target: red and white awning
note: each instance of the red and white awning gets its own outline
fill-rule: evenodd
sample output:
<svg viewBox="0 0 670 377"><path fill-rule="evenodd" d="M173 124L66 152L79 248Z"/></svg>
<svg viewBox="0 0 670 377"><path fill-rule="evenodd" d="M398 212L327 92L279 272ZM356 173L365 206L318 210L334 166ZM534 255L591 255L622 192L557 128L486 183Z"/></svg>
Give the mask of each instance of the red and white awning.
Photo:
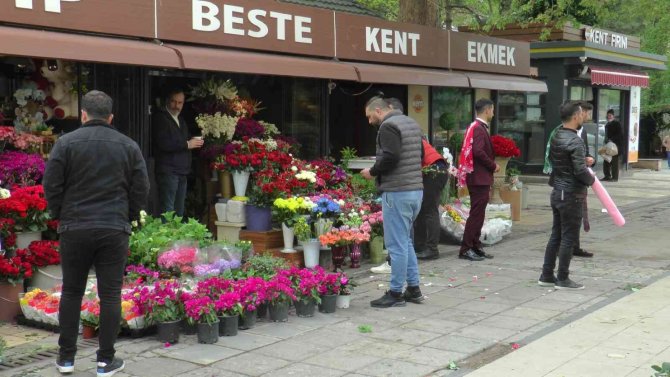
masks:
<svg viewBox="0 0 670 377"><path fill-rule="evenodd" d="M643 87L645 88L649 86L649 75L643 72L619 70L607 68L590 67L592 85L599 85L624 86L630 87L634 86L639 87Z"/></svg>

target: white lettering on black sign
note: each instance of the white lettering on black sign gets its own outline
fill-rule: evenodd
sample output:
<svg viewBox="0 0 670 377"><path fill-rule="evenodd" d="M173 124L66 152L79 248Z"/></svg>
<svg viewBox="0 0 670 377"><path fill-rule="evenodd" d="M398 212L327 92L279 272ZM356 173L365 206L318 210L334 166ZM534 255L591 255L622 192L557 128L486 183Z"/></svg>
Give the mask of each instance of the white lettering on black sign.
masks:
<svg viewBox="0 0 670 377"><path fill-rule="evenodd" d="M261 9L245 9L244 7L227 4L223 4L222 10L215 4L210 1L200 0L193 0L193 29L206 32L217 31L223 27L223 33L231 35L248 36L255 38L266 38L270 33L270 26L276 26L275 34L277 40L286 41L286 29L292 25L294 31L294 42L312 44L311 31L312 18Z"/></svg>
<svg viewBox="0 0 670 377"><path fill-rule="evenodd" d="M420 39L420 34L416 33L412 33L395 30L372 27L366 27L366 51L371 52L375 52L389 54L408 55L408 51L411 56L417 56L417 43Z"/></svg>
<svg viewBox="0 0 670 377"><path fill-rule="evenodd" d="M516 48L508 46L482 42L468 41L467 46L467 60L474 63L495 64L516 67L515 58Z"/></svg>
<svg viewBox="0 0 670 377"><path fill-rule="evenodd" d="M585 40L589 42L605 45L609 45L612 47L626 49L628 44L628 37L620 34L615 33L611 33L606 31L590 28L585 28Z"/></svg>

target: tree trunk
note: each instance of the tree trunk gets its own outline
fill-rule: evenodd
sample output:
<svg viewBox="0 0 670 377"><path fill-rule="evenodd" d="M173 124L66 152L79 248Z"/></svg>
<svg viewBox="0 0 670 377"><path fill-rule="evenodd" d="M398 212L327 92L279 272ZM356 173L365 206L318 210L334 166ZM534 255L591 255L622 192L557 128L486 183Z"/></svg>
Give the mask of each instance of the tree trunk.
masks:
<svg viewBox="0 0 670 377"><path fill-rule="evenodd" d="M399 0L399 14L398 18L400 22L412 23L417 24L434 27L438 27L439 16L438 5L438 1L432 0Z"/></svg>

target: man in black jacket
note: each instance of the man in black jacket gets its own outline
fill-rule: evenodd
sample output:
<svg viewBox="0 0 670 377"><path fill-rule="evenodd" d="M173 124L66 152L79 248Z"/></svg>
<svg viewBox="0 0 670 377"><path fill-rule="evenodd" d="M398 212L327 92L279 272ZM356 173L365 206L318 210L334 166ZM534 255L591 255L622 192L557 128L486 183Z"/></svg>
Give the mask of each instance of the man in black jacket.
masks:
<svg viewBox="0 0 670 377"><path fill-rule="evenodd" d="M553 188L550 198L553 214L553 223L552 232L546 248L543 269L537 284L544 286L553 286L557 289L584 289L583 285L572 281L569 277L569 268L575 240L579 237L579 232L582 221L582 211L587 187L594 183L594 177L588 172L585 162L585 147L583 141L577 134L577 130L582 121L582 112L578 103L568 102L561 106L560 112L563 125L555 134L551 141L549 156L552 167L549 183ZM554 276L557 255L559 260L558 275Z"/></svg>
<svg viewBox="0 0 670 377"><path fill-rule="evenodd" d="M156 180L159 197L159 213L174 211L179 217L184 215L184 206L187 188L187 179L191 166L191 150L202 147L203 143L202 139L197 137L190 138L187 124L180 115L185 101L185 95L182 90L176 89L169 92L166 98L166 106L152 116L152 134L153 146L156 168Z"/></svg>
<svg viewBox="0 0 670 377"><path fill-rule="evenodd" d="M607 119L608 121L605 127L605 143L612 141L617 146L618 154L613 156L610 162L606 161L603 162L603 168L604 176L603 181L617 182L619 174L619 157L622 153L623 149L623 131L620 122L615 119L614 110L611 109L607 111Z"/></svg>
<svg viewBox="0 0 670 377"><path fill-rule="evenodd" d="M61 373L73 373L82 298L84 293L90 268L95 267L100 308L99 349L97 353L98 376L111 376L124 368L124 361L115 357L114 345L119 329L121 310L121 289L131 230L131 222L137 219L147 200L149 185L145 161L137 144L111 126L112 116L112 99L105 93L93 90L82 98L82 127L58 139L52 151L44 174L43 183L49 210L53 218L59 219L60 251L63 276L63 287L59 310L60 333L59 344L59 355L56 366Z"/></svg>

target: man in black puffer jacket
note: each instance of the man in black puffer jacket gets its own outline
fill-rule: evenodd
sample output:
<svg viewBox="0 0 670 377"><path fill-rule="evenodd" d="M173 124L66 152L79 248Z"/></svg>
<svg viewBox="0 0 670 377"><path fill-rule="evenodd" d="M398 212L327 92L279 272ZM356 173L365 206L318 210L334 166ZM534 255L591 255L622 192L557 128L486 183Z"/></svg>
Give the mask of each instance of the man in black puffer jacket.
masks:
<svg viewBox="0 0 670 377"><path fill-rule="evenodd" d="M553 222L552 233L546 248L542 274L537 283L542 286L553 286L557 289L583 289L584 286L569 279L569 267L575 242L578 238L582 219L582 210L588 187L594 183L594 177L588 172L585 162L585 148L584 143L577 133L582 118L581 109L577 102L567 102L561 106L560 112L563 125L555 134L551 141L549 156L553 168L550 176L549 185L553 187L550 200L553 213ZM559 260L558 275L554 276L557 255Z"/></svg>
<svg viewBox="0 0 670 377"><path fill-rule="evenodd" d="M113 100L103 92L91 91L82 98L82 127L60 138L56 143L50 155L43 181L48 207L52 217L59 219L60 251L63 276L63 287L59 310L60 329L59 354L56 366L61 373L70 373L74 371L74 366L82 300L91 266L95 266L98 294L100 298L99 347L97 354L97 376L111 376L124 368L124 362L115 356L114 344L118 335L121 313L121 289L131 230L131 222L137 219L141 210L145 207L149 189L149 185L145 161L137 144L111 126Z"/></svg>

